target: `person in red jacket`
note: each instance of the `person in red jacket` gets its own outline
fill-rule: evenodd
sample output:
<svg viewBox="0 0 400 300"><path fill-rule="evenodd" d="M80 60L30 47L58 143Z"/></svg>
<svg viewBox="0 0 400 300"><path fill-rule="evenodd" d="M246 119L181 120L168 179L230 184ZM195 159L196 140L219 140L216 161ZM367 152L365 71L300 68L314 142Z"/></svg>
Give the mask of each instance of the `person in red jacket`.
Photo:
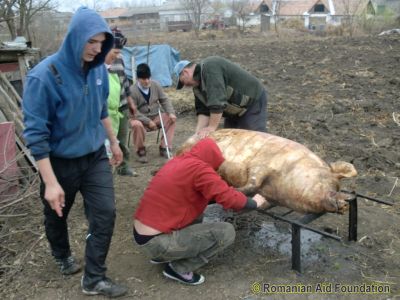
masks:
<svg viewBox="0 0 400 300"><path fill-rule="evenodd" d="M252 198L248 198L242 193L229 186L219 175L216 171L224 160L221 152L216 143L211 138L206 138L199 141L191 150L180 155L167 162L157 173L149 184L142 197L134 216L134 238L137 244L152 258L150 262L155 263L166 263L163 273L166 277L191 285L197 285L204 282L204 276L193 272L207 263L209 259L233 243L235 236L235 231L233 225L225 222L211 223L196 223L196 219L200 217L209 203L214 200L226 209L232 209L238 211L244 209L255 209L263 206L267 202L259 193Z"/></svg>

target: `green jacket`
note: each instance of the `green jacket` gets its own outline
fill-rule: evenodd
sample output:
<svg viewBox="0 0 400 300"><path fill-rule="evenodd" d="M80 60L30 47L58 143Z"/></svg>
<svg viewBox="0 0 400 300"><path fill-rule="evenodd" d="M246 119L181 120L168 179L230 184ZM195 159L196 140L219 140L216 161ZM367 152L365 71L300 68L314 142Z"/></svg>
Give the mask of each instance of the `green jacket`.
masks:
<svg viewBox="0 0 400 300"><path fill-rule="evenodd" d="M219 113L223 112L225 116L231 117L243 115L248 107L260 98L264 88L261 82L255 77L235 63L221 57L213 56L203 60L195 67L193 78L201 83L198 87L193 88L196 110L197 114L202 114L209 115L210 113Z"/></svg>
<svg viewBox="0 0 400 300"><path fill-rule="evenodd" d="M121 85L120 80L117 74L111 73L108 74L109 78L109 96L107 100L108 104L108 112L111 122L113 131L116 136L118 135L120 120L121 119L123 115L119 112L120 103L120 99Z"/></svg>

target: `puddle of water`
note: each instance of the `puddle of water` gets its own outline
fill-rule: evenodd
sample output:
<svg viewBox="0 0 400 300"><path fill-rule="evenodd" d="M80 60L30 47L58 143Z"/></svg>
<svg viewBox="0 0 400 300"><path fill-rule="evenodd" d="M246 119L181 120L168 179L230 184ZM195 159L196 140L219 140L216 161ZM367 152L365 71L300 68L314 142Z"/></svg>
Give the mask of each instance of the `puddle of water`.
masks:
<svg viewBox="0 0 400 300"><path fill-rule="evenodd" d="M291 240L292 236L289 228L276 226L274 223L268 222L262 222L261 227L254 235L253 243L255 247L260 248L264 248L271 249L280 253L284 255L291 255L292 248L291 244ZM318 252L316 249L318 245L321 240L322 236L316 233L303 229L301 229L301 250L302 258L306 261L316 261L319 257Z"/></svg>
<svg viewBox="0 0 400 300"><path fill-rule="evenodd" d="M271 250L286 256L291 256L291 231L290 226L286 223L277 222L277 226L273 221L269 222L263 221L260 226L256 226L256 230L252 225L247 236L253 249L258 251ZM301 251L302 259L306 262L312 262L318 260L320 257L318 249L318 244L320 243L322 236L316 233L301 228ZM204 213L203 222L208 223L219 222L227 219L233 217L233 212L225 211L219 204L212 204L207 207Z"/></svg>

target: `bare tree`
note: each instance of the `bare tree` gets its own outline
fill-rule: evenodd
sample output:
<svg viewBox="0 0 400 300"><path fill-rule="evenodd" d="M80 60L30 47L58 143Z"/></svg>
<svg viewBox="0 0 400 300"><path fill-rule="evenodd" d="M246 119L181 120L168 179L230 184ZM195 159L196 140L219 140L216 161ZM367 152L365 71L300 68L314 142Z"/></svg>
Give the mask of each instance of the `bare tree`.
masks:
<svg viewBox="0 0 400 300"><path fill-rule="evenodd" d="M252 1L248 0L233 0L232 3L232 12L238 17L239 21L237 25L238 25L239 31L244 32L246 25L248 21L248 16L252 11L251 12L251 7Z"/></svg>
<svg viewBox="0 0 400 300"><path fill-rule="evenodd" d="M0 22L5 22L7 25L9 31L12 38L13 40L16 36L15 16L16 17L14 10L14 6L17 1L18 0L1 0L0 3Z"/></svg>
<svg viewBox="0 0 400 300"><path fill-rule="evenodd" d="M53 9L53 5L51 4L51 0L0 0L0 8L1 18L6 22L12 39L14 39L17 35L26 36L29 40L31 37L29 30L29 26L32 22L32 18L37 14L42 11Z"/></svg>
<svg viewBox="0 0 400 300"><path fill-rule="evenodd" d="M220 13L226 8L226 4L225 1L219 0L215 0L211 2L210 5L214 11L216 13Z"/></svg>
<svg viewBox="0 0 400 300"><path fill-rule="evenodd" d="M357 19L357 16L361 15L364 12L366 12L367 7L363 8L362 6L367 4L367 1L363 0L340 0L340 2L339 2L343 7L345 18L342 22L343 26L348 29L348 30L350 37L352 37L354 33L356 23Z"/></svg>
<svg viewBox="0 0 400 300"><path fill-rule="evenodd" d="M282 7L286 4L285 3L283 0L273 0L272 4L272 8L274 23L274 29L277 36L279 37L279 28L278 24L280 20L281 12Z"/></svg>
<svg viewBox="0 0 400 300"><path fill-rule="evenodd" d="M18 35L25 36L31 41L31 34L29 30L29 26L32 22L32 18L40 12L43 11L54 9L53 5L51 4L51 0L17 0L17 7L19 14L19 25L17 31Z"/></svg>
<svg viewBox="0 0 400 300"><path fill-rule="evenodd" d="M181 5L184 7L188 14L190 19L193 23L196 36L198 36L201 25L201 17L204 13L205 9L209 6L210 2L209 0L180 0Z"/></svg>

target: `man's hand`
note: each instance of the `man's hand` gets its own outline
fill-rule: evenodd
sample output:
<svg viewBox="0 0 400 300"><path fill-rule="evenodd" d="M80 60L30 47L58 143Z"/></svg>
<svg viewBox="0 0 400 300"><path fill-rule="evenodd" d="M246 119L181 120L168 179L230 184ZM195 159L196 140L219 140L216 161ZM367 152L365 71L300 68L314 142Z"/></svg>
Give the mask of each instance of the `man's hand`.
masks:
<svg viewBox="0 0 400 300"><path fill-rule="evenodd" d="M199 138L201 139L206 137L212 132L216 130L215 128L211 127L205 127L201 129L196 133Z"/></svg>
<svg viewBox="0 0 400 300"><path fill-rule="evenodd" d="M55 182L51 184L45 184L45 193L44 197L47 201L52 209L56 212L59 217L63 216L62 210L65 205L65 194L62 188L59 184L58 182Z"/></svg>
<svg viewBox="0 0 400 300"><path fill-rule="evenodd" d="M132 117L136 117L135 116L137 112L137 109L135 105L134 104L130 104L132 105L129 105L129 110L131 114Z"/></svg>
<svg viewBox="0 0 400 300"><path fill-rule="evenodd" d="M110 144L110 148L112 153L112 157L110 160L110 164L115 166L119 166L122 163L123 159L123 154L117 142L115 142Z"/></svg>
<svg viewBox="0 0 400 300"><path fill-rule="evenodd" d="M262 209L266 208L266 207L268 203L264 197L259 194L257 194L251 198L255 201L256 201L257 205L257 209Z"/></svg>
<svg viewBox="0 0 400 300"><path fill-rule="evenodd" d="M175 114L171 113L170 115L169 113L169 117L171 121L171 122L175 123L177 118Z"/></svg>
<svg viewBox="0 0 400 300"><path fill-rule="evenodd" d="M45 186L45 192L44 197L49 204L52 209L56 212L59 217L63 216L62 210L65 205L65 194L56 177L50 162L50 159L47 157L37 161L38 168Z"/></svg>
<svg viewBox="0 0 400 300"><path fill-rule="evenodd" d="M133 99L130 95L129 97L128 95L127 100L129 108L129 110L131 114L132 118L133 116L134 118L137 113L137 108Z"/></svg>
<svg viewBox="0 0 400 300"><path fill-rule="evenodd" d="M148 127L152 130L156 130L157 128L157 126L155 122L154 121L150 121L148 125Z"/></svg>

